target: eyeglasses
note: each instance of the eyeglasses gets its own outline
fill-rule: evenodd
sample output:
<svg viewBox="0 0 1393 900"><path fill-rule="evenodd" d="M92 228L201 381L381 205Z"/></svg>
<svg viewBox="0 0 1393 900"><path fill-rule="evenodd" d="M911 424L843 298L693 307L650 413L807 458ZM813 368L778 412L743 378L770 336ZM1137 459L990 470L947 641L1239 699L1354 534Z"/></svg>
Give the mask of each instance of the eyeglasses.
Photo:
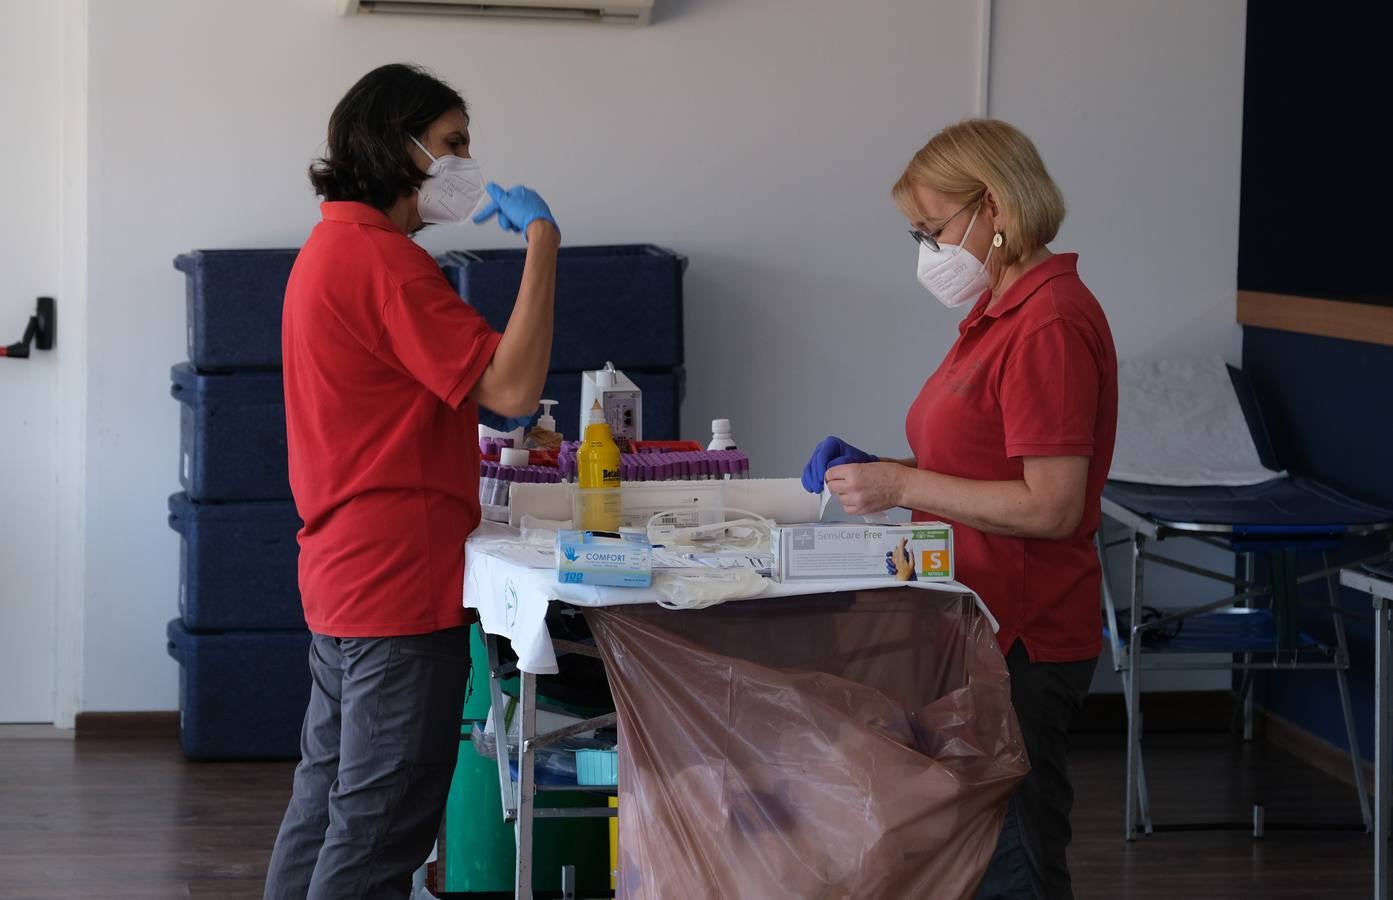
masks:
<svg viewBox="0 0 1393 900"><path fill-rule="evenodd" d="M970 201L953 214L938 228L930 232L926 232L916 229L910 229L908 233L918 243L936 252L940 250L939 237L947 227L950 222L964 211L976 205L980 199Z"/></svg>

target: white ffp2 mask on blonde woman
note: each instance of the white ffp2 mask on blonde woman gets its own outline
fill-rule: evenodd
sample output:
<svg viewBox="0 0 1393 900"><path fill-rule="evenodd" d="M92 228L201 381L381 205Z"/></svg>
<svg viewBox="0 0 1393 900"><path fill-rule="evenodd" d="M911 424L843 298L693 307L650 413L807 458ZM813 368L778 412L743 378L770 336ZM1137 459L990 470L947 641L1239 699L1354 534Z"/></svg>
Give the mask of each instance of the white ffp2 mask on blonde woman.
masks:
<svg viewBox="0 0 1393 900"><path fill-rule="evenodd" d="M484 197L484 182L478 162L472 158L464 158L451 154L435 157L412 135L411 139L432 161L427 176L418 190L417 200L418 212L424 223L451 224L467 222Z"/></svg>
<svg viewBox="0 0 1393 900"><path fill-rule="evenodd" d="M985 263L979 260L961 245L941 244L936 252L921 242L919 249L917 276L920 284L946 307L955 308L979 298L990 286ZM962 240L965 244L980 210L980 206L973 213ZM989 248L987 258L992 254Z"/></svg>

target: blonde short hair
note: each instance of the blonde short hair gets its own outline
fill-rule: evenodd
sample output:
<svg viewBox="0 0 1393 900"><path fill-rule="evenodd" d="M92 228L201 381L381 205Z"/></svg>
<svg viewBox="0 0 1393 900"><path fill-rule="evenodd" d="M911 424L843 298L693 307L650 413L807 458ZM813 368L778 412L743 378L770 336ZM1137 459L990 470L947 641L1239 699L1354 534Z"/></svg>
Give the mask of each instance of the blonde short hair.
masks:
<svg viewBox="0 0 1393 900"><path fill-rule="evenodd" d="M914 155L891 190L895 204L912 222L926 218L911 190L915 185L931 188L966 206L991 192L1001 214L998 223L1004 239L1001 247L992 252L991 268L1005 267L1028 257L1054 239L1065 215L1063 198L1030 139L1013 126L1001 120L980 118L963 120L942 130Z"/></svg>

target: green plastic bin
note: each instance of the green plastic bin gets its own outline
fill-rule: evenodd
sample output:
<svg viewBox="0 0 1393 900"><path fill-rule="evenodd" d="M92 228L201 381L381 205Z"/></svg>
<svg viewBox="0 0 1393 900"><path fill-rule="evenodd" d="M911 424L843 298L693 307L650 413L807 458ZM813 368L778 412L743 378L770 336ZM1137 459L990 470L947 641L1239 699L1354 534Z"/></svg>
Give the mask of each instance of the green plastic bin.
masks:
<svg viewBox="0 0 1393 900"><path fill-rule="evenodd" d="M514 825L503 821L497 763L477 754L470 740L470 725L463 727L456 768L447 801L443 837L438 866L443 866L443 889L448 892L473 893L513 892L515 863ZM539 819L534 820L533 889L537 891L560 891L562 865L574 865L580 892L607 893L610 889L608 819ZM487 659L478 625L472 629L472 690L467 697L464 713L465 720L482 720L488 715ZM538 791L538 807L606 807L608 798L602 794Z"/></svg>

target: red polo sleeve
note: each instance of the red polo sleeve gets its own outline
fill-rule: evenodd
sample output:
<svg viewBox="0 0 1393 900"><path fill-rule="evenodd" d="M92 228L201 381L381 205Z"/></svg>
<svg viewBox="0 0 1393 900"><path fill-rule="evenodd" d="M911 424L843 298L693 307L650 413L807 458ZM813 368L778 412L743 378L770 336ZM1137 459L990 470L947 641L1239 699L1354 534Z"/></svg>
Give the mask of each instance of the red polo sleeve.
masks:
<svg viewBox="0 0 1393 900"><path fill-rule="evenodd" d="M1006 359L1000 389L1006 455L1011 458L1030 456L1091 456L1094 449L1095 420L1098 412L1100 380L1099 366L1091 349L1080 331L1065 319L1057 318L1047 321L1022 339Z"/></svg>
<svg viewBox="0 0 1393 900"><path fill-rule="evenodd" d="M478 312L462 301L441 275L435 274L404 282L383 309L383 337L379 344L379 354L402 368L421 384L452 407L459 408L491 360L501 339Z"/></svg>

